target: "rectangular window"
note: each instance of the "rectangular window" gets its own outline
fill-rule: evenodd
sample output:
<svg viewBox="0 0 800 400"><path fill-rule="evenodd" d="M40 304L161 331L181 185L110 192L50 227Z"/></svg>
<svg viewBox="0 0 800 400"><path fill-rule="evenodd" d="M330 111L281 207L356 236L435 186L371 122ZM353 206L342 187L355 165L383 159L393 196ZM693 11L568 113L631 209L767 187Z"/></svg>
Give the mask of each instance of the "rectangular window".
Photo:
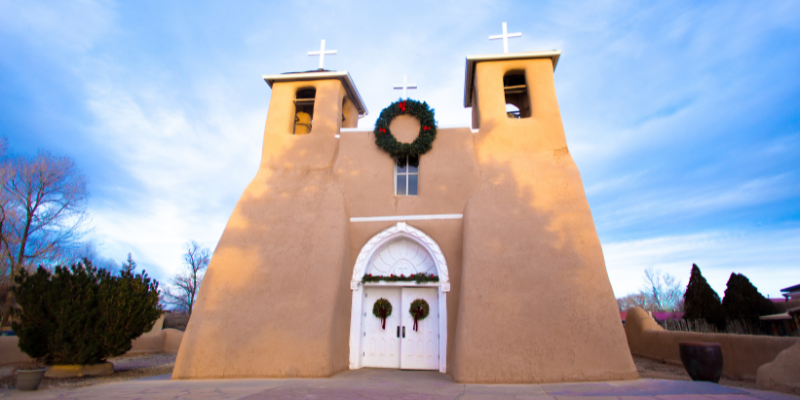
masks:
<svg viewBox="0 0 800 400"><path fill-rule="evenodd" d="M395 194L398 196L418 196L419 161L419 157L407 157L403 160L395 163Z"/></svg>

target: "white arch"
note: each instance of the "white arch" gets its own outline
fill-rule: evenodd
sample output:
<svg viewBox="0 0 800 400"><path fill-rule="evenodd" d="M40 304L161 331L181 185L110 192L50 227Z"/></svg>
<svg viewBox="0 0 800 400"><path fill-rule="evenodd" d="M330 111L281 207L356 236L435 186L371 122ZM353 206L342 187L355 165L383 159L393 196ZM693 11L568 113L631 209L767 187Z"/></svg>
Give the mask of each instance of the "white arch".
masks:
<svg viewBox="0 0 800 400"><path fill-rule="evenodd" d="M370 262L377 251L381 249L383 245L399 237L406 237L422 245L434 260L441 285L446 286L445 292L449 292L449 276L445 258L437 243L425 233L403 222L398 222L397 224L379 233L371 238L364 246L357 257L351 281L351 290L357 290Z"/></svg>
<svg viewBox="0 0 800 400"><path fill-rule="evenodd" d="M439 297L439 353L440 357L439 366L439 372L446 373L447 347L447 315L446 294L450 289L449 274L445 258L438 244L425 233L403 222L399 222L374 236L364 245L357 258L351 281L352 296L349 369L361 369L361 318L363 302L364 289L361 281L373 257L386 244L400 237L405 237L418 243L427 251L434 261L439 279L438 287ZM406 286L413 286L414 282L408 282ZM403 282L392 286L403 286Z"/></svg>

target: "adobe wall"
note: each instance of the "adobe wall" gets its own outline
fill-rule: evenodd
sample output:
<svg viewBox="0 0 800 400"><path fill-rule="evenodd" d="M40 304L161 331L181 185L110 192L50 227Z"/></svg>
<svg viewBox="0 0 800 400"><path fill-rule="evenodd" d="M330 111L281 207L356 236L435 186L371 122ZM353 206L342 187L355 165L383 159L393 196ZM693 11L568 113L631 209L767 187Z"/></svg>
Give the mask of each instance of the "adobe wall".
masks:
<svg viewBox="0 0 800 400"><path fill-rule="evenodd" d="M338 79L307 82L274 83L264 136L262 162L256 175L239 200L217 246L200 289L197 302L183 339L173 373L173 379L253 377L317 377L328 376L348 368L348 351L350 300L349 279L352 272L349 249L349 223L344 198L333 177L332 170L338 146L337 138L342 118L341 106L345 91ZM294 113L292 101L297 88L316 87L313 129L308 135L291 135Z"/></svg>
<svg viewBox="0 0 800 400"><path fill-rule="evenodd" d="M796 394L800 394L800 340L795 344L779 353L773 361L763 365L758 368L756 381L759 388L761 389L777 391L777 390L784 391Z"/></svg>
<svg viewBox="0 0 800 400"><path fill-rule="evenodd" d="M472 107L479 107L480 130L474 137L481 182L480 190L467 202L464 214L464 236L460 302L456 327L453 375L457 382L548 382L635 379L638 375L629 352L605 266L602 252L579 172L568 150L556 97L553 76L553 65L550 58L512 61L481 62L476 65L475 85L477 96ZM509 70L524 70L532 102L533 116L526 119L510 119L506 117L502 75Z"/></svg>
<svg viewBox="0 0 800 400"><path fill-rule="evenodd" d="M153 330L132 341L132 348L124 356L155 353L177 353L183 336L183 332L169 328L161 330L159 327L158 330ZM0 336L0 366L10 364L34 361L18 347L19 337L15 336Z"/></svg>
<svg viewBox="0 0 800 400"><path fill-rule="evenodd" d="M431 150L420 157L419 174L419 196L394 196L394 160L375 144L375 136L371 130L351 132L343 132L340 136L340 146L335 168L336 180L345 196L347 210L350 217L367 217L397 215L442 214L461 214L468 199L479 188L480 180L471 130L467 128L439 129ZM412 142L419 133L419 122L412 116L402 115L395 118L390 125L391 132L401 142Z"/></svg>
<svg viewBox="0 0 800 400"><path fill-rule="evenodd" d="M16 336L0 336L0 366L5 365L32 361L34 360L21 350L18 345L20 339Z"/></svg>
<svg viewBox="0 0 800 400"><path fill-rule="evenodd" d="M394 167L392 158L375 145L375 137L371 130L342 133L338 158L336 164L336 178L345 196L348 213L351 217L366 217L402 215L461 214L469 197L478 190L480 180L478 167L475 159L472 132L466 128L439 129L432 149L420 158L419 173L419 196L394 196ZM407 224L423 231L439 245L447 262L451 287L447 294L448 336L448 372L453 362L454 333L458 312L461 276L462 237L463 225L461 220L411 220ZM371 237L396 224L396 220L377 222L354 222L350 224L350 259L353 264L362 248ZM390 130L400 142L412 142L418 134L420 128L418 119L410 116L398 116L390 123Z"/></svg>
<svg viewBox="0 0 800 400"><path fill-rule="evenodd" d="M181 330L166 328L147 335L143 335L132 341L132 348L125 355L127 356L156 353L177 353L184 334Z"/></svg>
<svg viewBox="0 0 800 400"><path fill-rule="evenodd" d="M435 239L446 257L452 286L448 296L448 372L461 382L533 382L637 378L616 313L616 306L578 171L568 152L555 96L550 60L503 62L504 68L527 68L528 81L533 89L534 117L524 121L508 121L502 96L502 68L488 68L497 63L478 63L477 88L481 131L476 136L468 129L440 129L431 151L420 158L419 196L394 196L393 160L375 145L372 130L342 132L338 141L339 126L352 126L352 109L344 102L345 123L341 122L343 89L338 81L275 83L265 130L262 162L257 175L242 195L215 251L178 356L173 378L284 377L327 377L348 367L351 294L349 282L357 255L368 239L397 222L350 222L350 217L383 217L397 215L464 214L464 219L406 221ZM313 129L309 135L291 136L294 109L291 101L297 89L310 86L317 87ZM413 117L399 116L390 127L399 141L412 142L420 127Z"/></svg>
<svg viewBox="0 0 800 400"><path fill-rule="evenodd" d="M687 341L720 343L723 356L723 376L732 379L740 379L756 380L758 368L775 360L778 354L792 346L800 343L800 338L729 334L719 334L669 331L665 330L641 308L635 307L628 311L625 330L629 347L632 354L650 358L669 363L681 365L678 342Z"/></svg>

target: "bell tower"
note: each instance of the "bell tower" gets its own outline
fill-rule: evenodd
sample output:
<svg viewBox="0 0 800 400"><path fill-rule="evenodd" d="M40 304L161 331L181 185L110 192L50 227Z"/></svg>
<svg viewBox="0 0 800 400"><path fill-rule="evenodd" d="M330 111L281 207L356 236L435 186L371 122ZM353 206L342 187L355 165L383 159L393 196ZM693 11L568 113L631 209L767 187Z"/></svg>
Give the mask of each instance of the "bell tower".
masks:
<svg viewBox="0 0 800 400"><path fill-rule="evenodd" d="M604 262L602 250L578 169L568 149L555 91L554 72L561 53L552 51L471 56L467 58L464 107L472 107L475 151L481 179L480 190L467 201L464 212L462 288L455 337L453 375L458 382L548 382L635 379L638 375L631 357Z"/></svg>
<svg viewBox="0 0 800 400"><path fill-rule="evenodd" d="M318 70L305 72L263 76L273 91L265 125L261 164L257 173L240 198L217 245L200 289L197 301L182 341L173 373L173 379L269 377L324 377L348 369L350 296L349 277L351 271L349 221L345 200L332 171L339 144L339 135L341 127L354 127L367 110L348 72Z"/></svg>
<svg viewBox="0 0 800 400"><path fill-rule="evenodd" d="M366 115L368 111L348 71L336 71L316 70L306 72L264 75L263 79L273 89L264 134L264 144L262 162L266 162L274 168L282 168L303 166L314 168L332 165L337 143L336 136L341 128L357 128L358 119Z"/></svg>

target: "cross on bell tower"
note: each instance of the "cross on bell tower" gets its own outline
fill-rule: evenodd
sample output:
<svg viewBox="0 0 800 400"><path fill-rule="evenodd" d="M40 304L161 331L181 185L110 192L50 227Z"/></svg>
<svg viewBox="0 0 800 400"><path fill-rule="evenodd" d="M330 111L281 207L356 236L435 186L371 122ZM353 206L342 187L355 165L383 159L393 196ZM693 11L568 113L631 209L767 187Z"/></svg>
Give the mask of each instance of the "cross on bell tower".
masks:
<svg viewBox="0 0 800 400"><path fill-rule="evenodd" d="M327 54L331 55L335 55L337 52L336 50L332 50L326 51L325 48L325 39L321 40L321 46L319 51L314 51L308 52L308 56L318 56L320 57L319 62L319 69L323 69L324 63L324 56Z"/></svg>
<svg viewBox="0 0 800 400"><path fill-rule="evenodd" d="M417 89L417 88L416 84L410 84L410 86L407 82L407 75L403 75L403 84L400 86L394 86L395 91L396 90L401 90L401 88L403 92L402 94L402 98L407 98L407 90L410 89Z"/></svg>
<svg viewBox="0 0 800 400"><path fill-rule="evenodd" d="M503 33L500 35L495 35L489 36L489 40L502 39L504 47L504 53L509 53L508 46L508 39L515 37L521 37L521 32L514 33L510 33L512 34L507 33L507 23L503 21L502 26Z"/></svg>

